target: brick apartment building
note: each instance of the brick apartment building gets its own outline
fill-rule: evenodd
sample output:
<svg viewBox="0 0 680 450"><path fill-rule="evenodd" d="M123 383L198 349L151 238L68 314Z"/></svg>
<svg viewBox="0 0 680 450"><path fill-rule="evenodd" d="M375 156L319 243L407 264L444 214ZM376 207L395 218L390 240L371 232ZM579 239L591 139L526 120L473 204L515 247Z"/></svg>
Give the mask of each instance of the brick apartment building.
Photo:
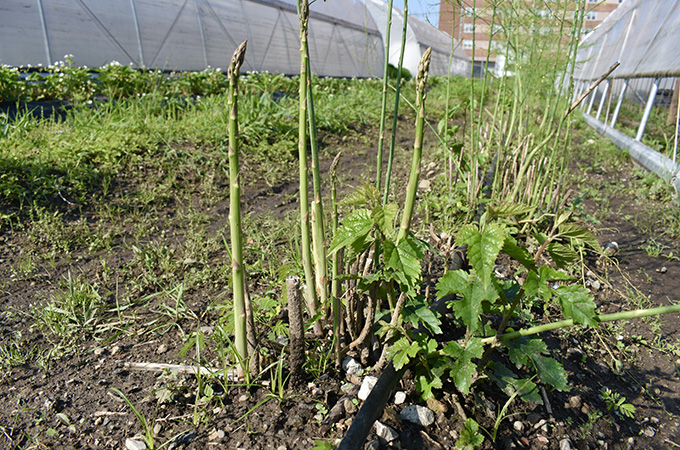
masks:
<svg viewBox="0 0 680 450"><path fill-rule="evenodd" d="M490 29L492 18L492 9L490 5L498 4L499 0L444 0L440 3L439 28L448 33L458 40L469 57L473 58L476 74L481 75L482 68L487 58L490 35L492 40L492 52L489 56L489 69L493 70L496 65L497 55L494 51L493 34ZM625 0L586 0L587 11L583 26L583 33L585 34L591 31L598 25ZM546 9L552 0L542 0L534 5L532 0L523 0L524 5L528 8L533 8L537 15L543 17L550 17L550 10ZM493 32L498 32L501 26L495 26Z"/></svg>

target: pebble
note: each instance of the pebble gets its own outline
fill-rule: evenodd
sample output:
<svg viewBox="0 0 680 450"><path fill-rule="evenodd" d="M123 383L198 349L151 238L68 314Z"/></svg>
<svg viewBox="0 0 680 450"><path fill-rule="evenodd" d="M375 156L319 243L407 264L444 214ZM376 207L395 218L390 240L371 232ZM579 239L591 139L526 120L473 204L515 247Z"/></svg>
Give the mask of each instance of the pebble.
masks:
<svg viewBox="0 0 680 450"><path fill-rule="evenodd" d="M158 435L161 432L162 428L160 423L156 423L154 426L153 431L154 435Z"/></svg>
<svg viewBox="0 0 680 450"><path fill-rule="evenodd" d="M571 450L572 446L571 445L571 441L567 438L565 438L559 441L559 449L562 450Z"/></svg>
<svg viewBox="0 0 680 450"><path fill-rule="evenodd" d="M358 391L358 387L355 385L351 383L346 383L341 386L341 392L346 395L355 396L357 395Z"/></svg>
<svg viewBox="0 0 680 450"><path fill-rule="evenodd" d="M662 273L666 273L668 269L666 268L668 267L664 266L659 269L656 269L656 271Z"/></svg>
<svg viewBox="0 0 680 450"><path fill-rule="evenodd" d="M449 410L448 409L446 405L440 401L434 398L431 398L427 400L427 407L436 413L441 414L445 413Z"/></svg>
<svg viewBox="0 0 680 450"><path fill-rule="evenodd" d="M569 397L568 403L571 408L577 409L581 408L582 404L582 400L580 396L576 395Z"/></svg>
<svg viewBox="0 0 680 450"><path fill-rule="evenodd" d="M406 393L402 391L397 391L395 394L394 399L394 403L397 405L403 404L405 402L406 398Z"/></svg>
<svg viewBox="0 0 680 450"><path fill-rule="evenodd" d="M275 450L288 450L288 448L284 445L282 445L276 448L278 449Z"/></svg>
<svg viewBox="0 0 680 450"><path fill-rule="evenodd" d="M524 426L523 422L519 421L515 421L513 424L513 427L515 431L521 432L524 430Z"/></svg>
<svg viewBox="0 0 680 450"><path fill-rule="evenodd" d="M377 382L377 377L373 376L366 376L363 381L359 390L358 394L358 398L364 401L367 399L370 393Z"/></svg>
<svg viewBox="0 0 680 450"><path fill-rule="evenodd" d="M360 363L353 358L349 357L342 361L342 368L346 373L355 375L359 375L363 369Z"/></svg>
<svg viewBox="0 0 680 450"><path fill-rule="evenodd" d="M125 442L125 446L127 450L144 450L147 448L146 444L142 441L134 439L128 438L127 438Z"/></svg>
<svg viewBox="0 0 680 450"><path fill-rule="evenodd" d="M305 425L301 417L297 415L293 415L288 418L285 423L285 427L293 429L301 428Z"/></svg>
<svg viewBox="0 0 680 450"><path fill-rule="evenodd" d="M375 425L375 431L378 437L382 439L388 443L393 441L399 437L399 435L393 428L378 421L376 421L374 427Z"/></svg>
<svg viewBox="0 0 680 450"><path fill-rule="evenodd" d="M421 179L418 184L418 189L421 190L425 191L429 191L430 189L431 184L429 180L425 179Z"/></svg>
<svg viewBox="0 0 680 450"><path fill-rule="evenodd" d="M167 345L163 343L159 345L156 351L156 353L160 355L161 354L165 353L168 349Z"/></svg>
<svg viewBox="0 0 680 450"><path fill-rule="evenodd" d="M216 430L210 434L208 438L209 438L210 441L218 441L224 438L225 436L225 432L222 430Z"/></svg>
<svg viewBox="0 0 680 450"><path fill-rule="evenodd" d="M595 280L591 282L591 287L594 289L592 290L599 291L601 288L601 283L597 280Z"/></svg>
<svg viewBox="0 0 680 450"><path fill-rule="evenodd" d="M105 351L105 349L101 347L96 347L93 352L94 354L94 355L98 356L102 355Z"/></svg>
<svg viewBox="0 0 680 450"><path fill-rule="evenodd" d="M629 450L633 450L635 445L635 441L634 437L629 437L627 441L627 449Z"/></svg>
<svg viewBox="0 0 680 450"><path fill-rule="evenodd" d="M646 427L644 430L644 435L651 438L652 437L654 437L656 433L653 427Z"/></svg>
<svg viewBox="0 0 680 450"><path fill-rule="evenodd" d="M248 400L248 396L245 394L244 394L240 396L238 400L240 402L246 402Z"/></svg>
<svg viewBox="0 0 680 450"><path fill-rule="evenodd" d="M357 405L350 399L345 399L343 403L343 405L344 409L347 414L352 414L357 413L358 409Z"/></svg>
<svg viewBox="0 0 680 450"><path fill-rule="evenodd" d="M432 424L435 420L435 415L433 411L428 408L418 405L410 405L400 412L400 416L402 419L422 426L428 426Z"/></svg>

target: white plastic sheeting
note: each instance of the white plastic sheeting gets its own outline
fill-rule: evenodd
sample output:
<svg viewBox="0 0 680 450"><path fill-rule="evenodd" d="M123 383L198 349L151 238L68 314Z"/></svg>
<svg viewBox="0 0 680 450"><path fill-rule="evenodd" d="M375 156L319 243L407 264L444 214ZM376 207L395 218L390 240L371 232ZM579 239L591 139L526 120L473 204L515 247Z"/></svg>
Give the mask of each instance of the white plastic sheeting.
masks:
<svg viewBox="0 0 680 450"><path fill-rule="evenodd" d="M1 0L0 5L0 64L15 66L47 66L69 54L75 66L98 67L114 61L139 67L178 71L226 67L234 49L244 40L248 39L248 48L243 69L247 71L266 71L288 74L299 74L299 26L295 0ZM310 8L310 47L312 72L326 76L363 77L381 76L383 72L384 52L383 37L388 5L382 0L329 0L313 2ZM446 74L449 62L450 36L417 19L409 17L405 61L405 67L415 74L421 54L429 46L433 47L431 74ZM398 62L403 13L394 8L389 61L396 66ZM469 75L469 58L459 49L454 55L450 73Z"/></svg>
<svg viewBox="0 0 680 450"><path fill-rule="evenodd" d="M70 54L75 65L97 67L113 61L134 66L170 70L201 70L207 67L226 67L235 47L247 38L248 48L243 69L247 71L268 71L289 74L299 73L299 25L295 0L1 0L0 5L0 63L13 66L48 65ZM310 8L310 51L312 70L319 75L367 77L382 73L384 51L381 35L360 0L315 1Z"/></svg>
<svg viewBox="0 0 680 450"><path fill-rule="evenodd" d="M680 75L680 0L626 0L593 31L585 37L580 46L574 78L578 80L595 80L603 74L618 60L621 64L609 78L634 78L653 77L658 78Z"/></svg>
<svg viewBox="0 0 680 450"><path fill-rule="evenodd" d="M453 41L454 53L450 59L452 41L449 35L417 18L409 16L407 22L406 36L404 52L403 67L409 71L414 77L417 73L418 65L422 54L428 47L432 48L430 75L448 75L446 74L469 76L471 68L471 61L457 41ZM392 20L388 50L388 63L394 66L398 66L401 47L404 13L393 7ZM388 4L383 0L362 0L382 34L384 43L388 11Z"/></svg>

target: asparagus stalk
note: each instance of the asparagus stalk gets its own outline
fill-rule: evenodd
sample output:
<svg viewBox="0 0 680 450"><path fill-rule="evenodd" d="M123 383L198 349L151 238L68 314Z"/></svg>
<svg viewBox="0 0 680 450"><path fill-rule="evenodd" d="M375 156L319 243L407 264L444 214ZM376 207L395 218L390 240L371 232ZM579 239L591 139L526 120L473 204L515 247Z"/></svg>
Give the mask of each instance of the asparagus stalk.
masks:
<svg viewBox="0 0 680 450"><path fill-rule="evenodd" d="M429 68L431 52L431 48L428 48L423 54L420 61L416 81L416 111L417 115L416 120L416 131L414 143L414 150L411 171L408 184L402 220L397 239L397 244L405 238L409 230L414 209L416 193L418 185L421 166L422 146L424 130L425 106L425 100L426 96L425 89Z"/></svg>
<svg viewBox="0 0 680 450"><path fill-rule="evenodd" d="M229 136L229 145L228 152L230 171L230 205L229 216L232 253L233 305L234 314L235 344L242 373L248 373L248 357L246 319L245 284L243 266L240 200L239 163L238 99L238 81L240 69L244 60L247 41L244 41L233 54L228 70L229 87L228 94L229 122L228 132Z"/></svg>

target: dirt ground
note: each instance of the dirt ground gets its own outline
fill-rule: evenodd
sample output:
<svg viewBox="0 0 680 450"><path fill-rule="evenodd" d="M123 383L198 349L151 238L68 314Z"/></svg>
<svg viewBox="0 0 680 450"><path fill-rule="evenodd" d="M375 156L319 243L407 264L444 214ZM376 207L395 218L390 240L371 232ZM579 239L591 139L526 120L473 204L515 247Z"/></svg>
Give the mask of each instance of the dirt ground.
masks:
<svg viewBox="0 0 680 450"><path fill-rule="evenodd" d="M196 374L140 369L139 363L191 364L191 359L179 354L192 327L203 326L207 335L214 332L219 316L214 306L216 293L226 291L226 282L185 294L186 307L200 320L179 319L175 324L155 329L152 325L127 329L112 326L109 334L77 343L76 353L57 354L44 366L33 361L9 367L0 376L0 449L140 449L144 428L136 410L144 417L157 447L184 449L311 449L317 440L343 437L356 413L358 380L332 368L295 392L277 392L275 380L258 380L251 389L233 381L211 378L199 391ZM424 427L400 420L399 412L408 404L422 404L411 382L406 376L398 388L408 394L405 404L388 403L380 421L396 430L398 437L389 443L371 434L364 448L452 449L463 425L463 415L474 418L486 431L484 449L680 449L680 382L678 370L680 323L677 314L587 330L578 328L544 335L553 355L565 365L571 390L567 392L545 391L546 406L514 403L498 417L508 397L484 382L474 396L445 393L427 405L437 413L434 424ZM603 165L595 168L582 156L572 167L585 172L595 188L607 193L609 213L594 226L600 244L618 243L619 252L610 264L591 259L587 280L603 313L670 304L680 291L680 260L672 257L652 257L643 248L652 241L663 244L663 255L680 255L679 241L668 239L652 218L641 227L641 210L655 206L631 197L627 187L638 175L631 163L615 169ZM28 274L18 271L27 248L35 245L26 229L17 228L0 234L0 332L5 346L20 331L23 345L48 351L54 344L44 332L32 326L32 306L52 296L68 273L94 279L101 273L100 260L105 257L113 273L120 273L120 279L101 281L113 291L129 277L138 276L122 270L136 255L116 244L126 236L115 237L112 250L91 252L85 247L43 262ZM298 186L284 181L278 186L245 185L246 209L251 215L266 212L283 215ZM356 186L373 167L372 145L356 136L346 142L328 140L327 146L343 147L348 154L341 170ZM607 386L635 407L634 419L610 410L601 393ZM205 229L212 231L224 229L229 205L223 200L206 211ZM131 304L124 314L140 323L152 324L158 303ZM172 239L173 229L162 228L173 208L159 210L151 237ZM87 227L108 226L86 211L71 210L65 220L80 221ZM602 207L592 196L584 198L583 216L595 216ZM323 420L340 401L344 411L329 424ZM228 259L224 248L206 255L207 260ZM129 406L113 389L123 391L135 409ZM105 301L115 307L114 294ZM490 438L498 422L496 439Z"/></svg>

